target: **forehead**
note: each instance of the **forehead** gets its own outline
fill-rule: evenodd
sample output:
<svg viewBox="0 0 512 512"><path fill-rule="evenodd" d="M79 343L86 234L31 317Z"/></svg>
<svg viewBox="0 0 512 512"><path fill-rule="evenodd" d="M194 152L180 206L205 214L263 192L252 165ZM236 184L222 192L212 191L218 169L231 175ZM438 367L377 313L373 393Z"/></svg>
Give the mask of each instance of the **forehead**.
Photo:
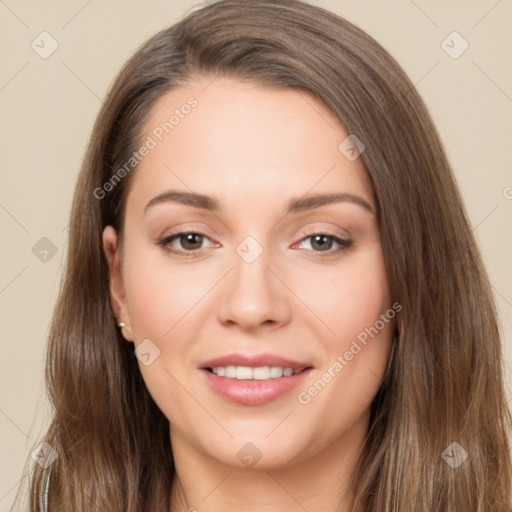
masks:
<svg viewBox="0 0 512 512"><path fill-rule="evenodd" d="M228 78L219 77L212 80L197 80L164 94L153 107L146 121L140 140L150 148L137 166L130 193L132 200L143 201L167 188L175 188L218 196L223 201L258 206L258 198L265 197L266 201L283 202L289 197L305 194L309 191L326 192L340 191L362 195L373 205L370 182L360 157L351 162L339 148L340 144L349 135L343 125L327 107L310 95L293 89L275 88Z"/></svg>

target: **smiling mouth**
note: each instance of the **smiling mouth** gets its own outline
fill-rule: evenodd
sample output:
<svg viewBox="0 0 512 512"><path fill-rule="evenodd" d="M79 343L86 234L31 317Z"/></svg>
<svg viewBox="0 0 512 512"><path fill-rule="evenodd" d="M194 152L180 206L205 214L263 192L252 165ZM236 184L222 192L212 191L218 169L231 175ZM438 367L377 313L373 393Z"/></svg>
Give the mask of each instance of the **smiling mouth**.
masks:
<svg viewBox="0 0 512 512"><path fill-rule="evenodd" d="M229 366L208 367L204 369L219 377L223 377L228 379L245 380L259 380L261 381L286 377L290 377L301 373L312 367L306 367L299 369L293 369L288 367L268 366L253 367L228 365Z"/></svg>
<svg viewBox="0 0 512 512"><path fill-rule="evenodd" d="M265 404L286 395L292 390L303 382L313 370L312 366L306 364L269 355L264 355L251 358L233 355L206 362L201 369L207 385L214 392L231 403L247 406L256 406Z"/></svg>

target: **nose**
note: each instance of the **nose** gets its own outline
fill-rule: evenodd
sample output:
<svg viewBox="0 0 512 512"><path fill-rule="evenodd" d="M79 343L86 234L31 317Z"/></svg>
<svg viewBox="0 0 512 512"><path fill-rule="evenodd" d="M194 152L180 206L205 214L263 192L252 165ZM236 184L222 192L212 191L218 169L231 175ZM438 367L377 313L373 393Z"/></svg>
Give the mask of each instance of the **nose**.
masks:
<svg viewBox="0 0 512 512"><path fill-rule="evenodd" d="M233 255L233 270L227 275L220 295L218 309L218 318L221 323L227 325L237 324L243 330L253 330L262 325L267 325L276 328L289 322L291 310L290 305L291 294L287 288L277 276L279 272L274 269L267 251L263 251L253 262L249 259L244 259L243 253Z"/></svg>

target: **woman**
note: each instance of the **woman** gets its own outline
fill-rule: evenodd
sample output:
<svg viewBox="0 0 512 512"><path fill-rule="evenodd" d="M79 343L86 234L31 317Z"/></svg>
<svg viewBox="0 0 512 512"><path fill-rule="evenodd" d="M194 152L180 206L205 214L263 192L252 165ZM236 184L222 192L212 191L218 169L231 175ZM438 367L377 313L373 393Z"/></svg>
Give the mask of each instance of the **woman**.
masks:
<svg viewBox="0 0 512 512"><path fill-rule="evenodd" d="M309 510L365 512L417 511L509 511L511 506L509 444L510 418L504 395L499 332L490 287L449 164L425 106L399 65L368 35L334 14L298 1L223 0L189 14L184 20L153 37L132 57L116 79L99 114L76 189L71 218L67 267L49 338L46 381L55 412L31 481L30 510L118 511Z"/></svg>

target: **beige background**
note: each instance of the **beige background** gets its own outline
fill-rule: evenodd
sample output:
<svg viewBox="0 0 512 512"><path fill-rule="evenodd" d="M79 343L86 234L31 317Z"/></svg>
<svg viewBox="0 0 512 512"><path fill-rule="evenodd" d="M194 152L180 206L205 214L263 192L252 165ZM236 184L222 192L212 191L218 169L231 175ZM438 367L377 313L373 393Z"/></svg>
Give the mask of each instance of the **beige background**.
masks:
<svg viewBox="0 0 512 512"><path fill-rule="evenodd" d="M106 91L117 70L143 41L160 29L170 25L200 1L181 0L171 1L40 1L0 0L0 33L1 63L0 76L1 150L0 224L2 239L2 258L0 267L1 347L0 429L1 437L0 476L0 511L9 510L27 457L44 428L48 412L43 387L43 357L48 327L62 269L69 212L74 185L91 127ZM512 0L433 0L354 1L317 0L313 2L347 18L371 34L400 62L418 88L429 107L443 139L466 202L492 282L502 322L507 363L507 389L512 391L512 174L510 170L512 147L512 58ZM455 60L444 51L440 43L455 30L470 44L467 50ZM59 43L56 51L44 60L30 45L39 43L44 30ZM45 263L31 249L45 236L56 247L56 255L49 252ZM452 52L462 48L463 41L449 37L447 42ZM46 39L45 48L50 49L50 39Z"/></svg>

